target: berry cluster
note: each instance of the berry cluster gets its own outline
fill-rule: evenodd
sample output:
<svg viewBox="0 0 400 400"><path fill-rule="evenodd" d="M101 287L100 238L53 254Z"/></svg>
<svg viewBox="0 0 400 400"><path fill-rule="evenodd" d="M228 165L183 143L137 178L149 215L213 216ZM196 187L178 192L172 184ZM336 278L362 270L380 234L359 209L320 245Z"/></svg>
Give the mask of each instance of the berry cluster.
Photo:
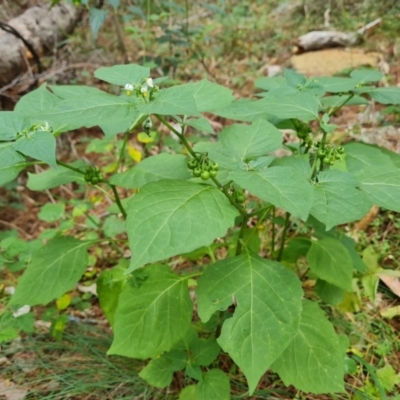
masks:
<svg viewBox="0 0 400 400"><path fill-rule="evenodd" d="M344 154L344 148L341 146L327 146L323 147L319 147L316 154L319 159L326 165L330 165L332 166L336 160L340 160L341 159L343 154Z"/></svg>
<svg viewBox="0 0 400 400"><path fill-rule="evenodd" d="M210 178L216 177L219 167L218 163L214 162L208 158L207 154L201 154L199 158L195 159L190 159L187 163L188 168L191 170L194 177L199 177L203 180L207 180Z"/></svg>
<svg viewBox="0 0 400 400"><path fill-rule="evenodd" d="M237 188L235 184L235 187L233 187L231 195L236 203L243 203L246 201L246 197L242 188L238 187Z"/></svg>
<svg viewBox="0 0 400 400"><path fill-rule="evenodd" d="M96 167L87 166L85 171L84 176L85 181L94 185L98 184L99 183L103 180L100 170Z"/></svg>

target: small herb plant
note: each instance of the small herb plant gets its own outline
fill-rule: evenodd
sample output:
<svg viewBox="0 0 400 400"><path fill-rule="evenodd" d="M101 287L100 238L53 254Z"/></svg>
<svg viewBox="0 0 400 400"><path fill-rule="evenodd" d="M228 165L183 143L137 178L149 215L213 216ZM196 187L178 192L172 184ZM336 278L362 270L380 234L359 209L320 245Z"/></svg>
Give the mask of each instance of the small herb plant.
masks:
<svg viewBox="0 0 400 400"><path fill-rule="evenodd" d="M114 268L103 271L97 281L99 301L113 329L114 339L109 354L150 360L139 375L150 384L162 388L171 384L174 372L183 370L188 384L180 394L180 399L221 400L230 398L230 381L219 360L229 356L246 377L250 394L254 393L261 378L270 369L286 384L311 393L344 392L346 338L337 334L318 303L341 304L356 292L357 280L368 274L367 267L355 248L355 242L334 227L361 219L373 205L400 212L400 155L360 143L337 144L332 139L336 126L329 120L343 105L368 104L371 100L385 104L400 104L400 88L375 86L384 76L376 70L355 70L348 78L328 77L310 79L286 69L283 77L256 80L260 98L236 100L229 89L206 80L162 89L163 78L150 79L150 69L135 65L119 65L96 70L95 77L122 88L120 95L112 95L92 87L44 85L20 99L14 111L0 113L0 180L3 185L13 180L26 168L34 164L48 164L51 168L39 174L28 173L27 188L43 191L71 182L84 186L93 185L115 201L114 210L106 234L82 237L68 235L62 229L20 258L28 264L1 322L10 324L10 313L23 306L47 305L74 288L89 264L89 250L108 242L122 254L130 247L130 261L121 259ZM99 126L108 139L120 134L116 164L106 172L81 160L66 164L57 159L56 137L75 128ZM164 152L148 157L133 167L126 168L126 150L129 139L140 128L150 136L159 125L164 125L180 142L184 151L179 154ZM210 255L210 264L175 270L168 264L172 256L195 257ZM207 140L215 132L203 113L210 113L240 122L221 129L217 140ZM59 219L63 213L55 206L42 210L42 218ZM302 282L305 276L315 280L314 293L303 293ZM203 132L201 140L188 140L187 132L194 129ZM291 137L283 142L282 128L290 129ZM5 256L10 259L16 255L9 246ZM126 228L128 243L118 236ZM14 237L8 244L25 246ZM121 199L122 188L127 189L130 196ZM97 233L102 225L92 218ZM285 156L277 157L276 151L285 149ZM262 232L262 247L257 232Z"/></svg>

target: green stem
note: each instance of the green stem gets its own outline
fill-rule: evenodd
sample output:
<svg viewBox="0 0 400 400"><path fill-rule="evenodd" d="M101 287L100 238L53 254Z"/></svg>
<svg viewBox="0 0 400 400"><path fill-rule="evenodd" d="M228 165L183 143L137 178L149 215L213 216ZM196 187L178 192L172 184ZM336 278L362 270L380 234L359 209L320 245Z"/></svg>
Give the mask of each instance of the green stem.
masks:
<svg viewBox="0 0 400 400"><path fill-rule="evenodd" d="M170 123L165 120L165 118L158 114L154 114L156 118L168 128L177 136L193 158L199 162L201 161L190 145L184 136L173 127ZM238 211L244 216L242 217L249 218L246 212L242 206L235 202L233 198L229 193L227 188L219 182L217 178L211 177L210 179L214 182L217 187L221 190L230 201L233 206L238 209Z"/></svg>
<svg viewBox="0 0 400 400"><path fill-rule="evenodd" d="M275 207L273 207L272 210L272 216L271 223L272 221L271 236L271 259L274 259L275 245L275 225L274 221L275 217Z"/></svg>
<svg viewBox="0 0 400 400"><path fill-rule="evenodd" d="M247 217L243 217L242 223L238 238L237 242L236 251L235 255L237 256L241 254L243 246L242 247L243 243L242 241L243 239L245 230L246 230L248 219Z"/></svg>
<svg viewBox="0 0 400 400"><path fill-rule="evenodd" d="M117 162L117 164L115 170L115 171L119 172L118 171L123 162L124 158L125 150L127 143L129 139L129 131L127 131L126 133L125 131L124 137L119 155Z"/></svg>
<svg viewBox="0 0 400 400"><path fill-rule="evenodd" d="M286 212L284 227L283 232L281 237L281 241L278 255L277 260L277 261L281 261L281 260L283 253L285 243L287 232L289 226L290 214L289 212Z"/></svg>
<svg viewBox="0 0 400 400"><path fill-rule="evenodd" d="M109 185L111 188L113 192L115 199L115 201L122 214L124 218L125 220L127 216L127 215L125 210L121 202L117 191L115 185L113 185L109 183Z"/></svg>
<svg viewBox="0 0 400 400"><path fill-rule="evenodd" d="M333 107L329 110L328 115L330 116L334 114L338 111L344 106L354 97L355 93L351 93L347 99L341 104L338 106L334 108Z"/></svg>
<svg viewBox="0 0 400 400"><path fill-rule="evenodd" d="M57 164L73 171L77 172L81 174L85 174L85 172L80 170L77 168L71 166L62 162L57 160Z"/></svg>
<svg viewBox="0 0 400 400"><path fill-rule="evenodd" d="M256 224L252 229L252 231L248 237L247 238L244 244L247 245L253 235L257 230L260 225L265 219L271 210L272 210L273 206L271 206L271 205L267 207L259 210L256 212L260 212L262 210L266 209L266 210L263 215L259 218ZM250 216L249 217L256 214L253 213L248 215Z"/></svg>

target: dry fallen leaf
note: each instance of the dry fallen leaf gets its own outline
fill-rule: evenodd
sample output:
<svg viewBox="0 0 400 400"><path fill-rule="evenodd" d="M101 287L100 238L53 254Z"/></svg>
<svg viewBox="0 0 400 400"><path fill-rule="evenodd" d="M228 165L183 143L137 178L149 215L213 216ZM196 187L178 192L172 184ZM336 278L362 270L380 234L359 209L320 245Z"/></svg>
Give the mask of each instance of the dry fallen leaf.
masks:
<svg viewBox="0 0 400 400"><path fill-rule="evenodd" d="M17 386L15 384L8 380L4 380L0 381L0 396L4 396L8 400L24 400L28 393L28 390Z"/></svg>
<svg viewBox="0 0 400 400"><path fill-rule="evenodd" d="M381 281L385 283L385 284L393 293L399 297L400 297L400 280L398 277L392 276L382 273L378 275Z"/></svg>

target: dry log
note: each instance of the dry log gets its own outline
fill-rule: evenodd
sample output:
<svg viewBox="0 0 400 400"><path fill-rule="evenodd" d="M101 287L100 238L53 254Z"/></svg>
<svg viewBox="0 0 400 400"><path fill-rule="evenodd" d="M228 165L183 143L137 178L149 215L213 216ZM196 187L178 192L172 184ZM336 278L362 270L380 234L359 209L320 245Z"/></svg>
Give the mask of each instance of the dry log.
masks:
<svg viewBox="0 0 400 400"><path fill-rule="evenodd" d="M57 5L50 9L48 4L43 6L35 6L29 9L21 15L11 20L5 24L0 25L4 27L0 31L0 87L10 82L20 74L26 71L28 67L27 63L37 54L39 57L53 50L57 45L67 34L71 33L79 20L82 13L81 10L71 5ZM22 36L28 44L23 42L18 36L18 34Z"/></svg>
<svg viewBox="0 0 400 400"><path fill-rule="evenodd" d="M297 43L298 46L301 51L311 51L335 47L342 47L353 46L359 43L365 37L372 33L375 28L382 22L380 18L366 25L355 32L347 33L335 31L312 31L299 37Z"/></svg>

